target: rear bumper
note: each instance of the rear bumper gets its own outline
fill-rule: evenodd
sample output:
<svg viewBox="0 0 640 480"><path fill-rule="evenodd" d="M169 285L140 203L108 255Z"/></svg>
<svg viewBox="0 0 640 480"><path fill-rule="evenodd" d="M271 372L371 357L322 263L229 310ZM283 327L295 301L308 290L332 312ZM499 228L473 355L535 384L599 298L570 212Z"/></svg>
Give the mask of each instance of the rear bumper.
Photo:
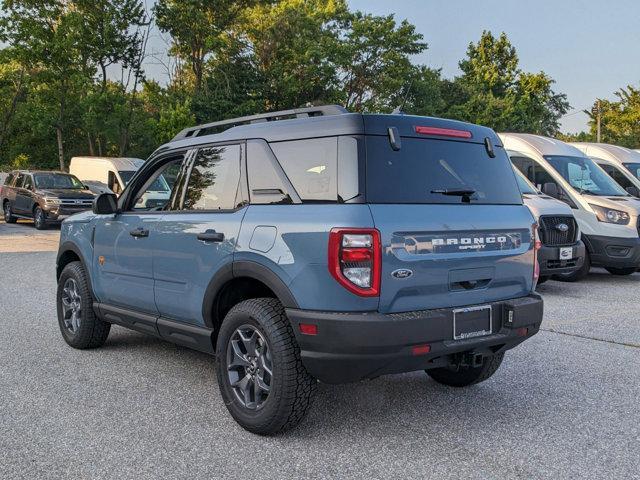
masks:
<svg viewBox="0 0 640 480"><path fill-rule="evenodd" d="M386 374L406 372L441 367L451 363L453 353L476 353L490 355L511 349L539 330L543 314L543 300L538 294L532 294L527 297L492 303L492 335L461 340L453 340L453 308L391 314L382 314L374 312L340 313L287 309L287 314L292 324L300 348L303 363L311 375L326 383L347 383ZM311 323L317 325L317 335L302 335L299 328L299 323ZM429 353L414 355L412 346L428 344L430 349Z"/></svg>
<svg viewBox="0 0 640 480"><path fill-rule="evenodd" d="M538 252L538 259L540 267L540 276L550 276L556 274L567 274L572 273L581 268L584 262L585 254L585 246L582 241L578 241L575 245L571 246L572 250L572 255L570 259L560 259L560 249L565 247L547 246L544 244Z"/></svg>
<svg viewBox="0 0 640 480"><path fill-rule="evenodd" d="M640 267L640 238L626 238L602 236L590 235L583 235L584 241L590 254L591 265L605 267L621 268Z"/></svg>

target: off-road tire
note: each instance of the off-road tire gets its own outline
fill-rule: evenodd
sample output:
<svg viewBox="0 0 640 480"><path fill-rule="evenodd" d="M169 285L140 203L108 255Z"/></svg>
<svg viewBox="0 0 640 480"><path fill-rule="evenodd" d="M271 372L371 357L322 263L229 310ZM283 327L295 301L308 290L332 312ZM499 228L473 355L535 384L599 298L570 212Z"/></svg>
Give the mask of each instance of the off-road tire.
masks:
<svg viewBox="0 0 640 480"><path fill-rule="evenodd" d="M537 285L540 285L546 282L552 278L549 276L540 276L537 282Z"/></svg>
<svg viewBox="0 0 640 480"><path fill-rule="evenodd" d="M578 270L570 274L559 274L553 276L554 280L568 282L576 282L586 278L590 271L591 265L589 253L585 251L585 256L584 261L582 267Z"/></svg>
<svg viewBox="0 0 640 480"><path fill-rule="evenodd" d="M34 227L38 230L45 230L47 227L46 219L46 215L44 211L38 206L36 206L33 211Z"/></svg>
<svg viewBox="0 0 640 480"><path fill-rule="evenodd" d="M58 321L61 332L64 339L69 346L78 349L87 349L100 347L104 344L108 336L110 330L111 324L103 321L96 316L93 309L93 297L89 280L84 268L80 262L76 261L66 265L61 274L59 279L56 297L57 307ZM80 326L77 332L73 333L65 326L63 317L62 296L65 283L70 278L75 279L81 299L80 322Z"/></svg>
<svg viewBox="0 0 640 480"><path fill-rule="evenodd" d="M630 275L638 271L637 267L619 268L612 267L609 267L605 268L610 274L618 276L625 276Z"/></svg>
<svg viewBox="0 0 640 480"><path fill-rule="evenodd" d="M13 224L17 222L17 218L13 215L11 210L11 206L8 200L7 200L3 206L3 212L5 223L9 224Z"/></svg>
<svg viewBox="0 0 640 480"><path fill-rule="evenodd" d="M291 325L280 302L272 298L259 298L244 301L234 306L226 315L220 329L216 346L216 369L219 388L224 401L233 418L245 429L256 434L267 435L275 434L295 427L303 420L311 405L317 389L317 382L306 370L301 361L299 348ZM271 389L261 408L252 410L241 403L234 392L228 373L227 347L234 332L243 325L254 326L266 340L270 349L272 366Z"/></svg>
<svg viewBox="0 0 640 480"><path fill-rule="evenodd" d="M497 370L503 361L504 353L501 353L483 358L483 365L480 367L439 368L426 370L426 372L431 378L437 382L448 386L457 387L464 387L476 384L484 381L490 378Z"/></svg>

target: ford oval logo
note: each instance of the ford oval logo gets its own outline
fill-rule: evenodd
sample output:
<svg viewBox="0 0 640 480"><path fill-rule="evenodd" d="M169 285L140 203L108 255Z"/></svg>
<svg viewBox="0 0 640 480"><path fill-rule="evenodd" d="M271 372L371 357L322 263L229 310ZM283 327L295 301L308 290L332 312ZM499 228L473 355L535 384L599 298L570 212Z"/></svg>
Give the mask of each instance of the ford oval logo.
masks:
<svg viewBox="0 0 640 480"><path fill-rule="evenodd" d="M400 279L405 279L410 277L413 275L413 271L408 269L398 269L394 271L390 274L395 278Z"/></svg>
<svg viewBox="0 0 640 480"><path fill-rule="evenodd" d="M557 230L564 233L568 231L569 230L569 226L568 225L564 223L561 223L556 226L556 228Z"/></svg>

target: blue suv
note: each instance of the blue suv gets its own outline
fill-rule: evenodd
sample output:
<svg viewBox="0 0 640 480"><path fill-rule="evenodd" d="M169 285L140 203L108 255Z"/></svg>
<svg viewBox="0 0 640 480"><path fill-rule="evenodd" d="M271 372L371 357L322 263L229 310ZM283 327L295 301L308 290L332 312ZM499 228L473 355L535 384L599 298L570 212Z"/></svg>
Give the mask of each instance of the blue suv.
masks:
<svg viewBox="0 0 640 480"><path fill-rule="evenodd" d="M113 323L214 355L220 392L233 418L248 431L268 435L296 426L308 411L318 382L345 383L396 373L423 370L437 382L458 388L487 380L500 366L505 352L538 332L542 318L542 300L534 291L537 279L537 233L534 219L523 203L510 161L496 134L488 128L449 120L403 115L352 114L337 106L321 106L247 117L188 128L153 153L128 184L120 197L103 193L94 202L93 211L75 215L63 222L57 264L57 307L60 329L67 344L78 349L103 346ZM161 174L171 187L171 195L163 204L145 202L146 192Z"/></svg>

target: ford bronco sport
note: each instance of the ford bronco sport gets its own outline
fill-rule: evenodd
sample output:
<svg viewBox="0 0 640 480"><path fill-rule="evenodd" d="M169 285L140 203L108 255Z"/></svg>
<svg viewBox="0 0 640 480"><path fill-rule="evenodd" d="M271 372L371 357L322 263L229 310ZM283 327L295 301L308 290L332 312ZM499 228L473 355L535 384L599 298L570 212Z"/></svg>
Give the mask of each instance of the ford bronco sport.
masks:
<svg viewBox="0 0 640 480"><path fill-rule="evenodd" d="M57 307L60 330L67 343L76 349L103 346L114 323L217 356L216 369L221 396L235 420L247 430L264 435L279 432L300 423L311 403L318 382L345 383L394 373L424 370L437 382L459 388L487 380L500 366L505 352L538 332L542 318L542 299L535 293L537 233L532 213L523 205L512 167L497 135L488 128L454 121L405 115L352 114L337 106L324 106L246 117L186 129L151 155L118 198L108 192L97 197L92 211L63 221L57 265ZM170 183L171 195L164 205L150 207L139 201L160 174Z"/></svg>

